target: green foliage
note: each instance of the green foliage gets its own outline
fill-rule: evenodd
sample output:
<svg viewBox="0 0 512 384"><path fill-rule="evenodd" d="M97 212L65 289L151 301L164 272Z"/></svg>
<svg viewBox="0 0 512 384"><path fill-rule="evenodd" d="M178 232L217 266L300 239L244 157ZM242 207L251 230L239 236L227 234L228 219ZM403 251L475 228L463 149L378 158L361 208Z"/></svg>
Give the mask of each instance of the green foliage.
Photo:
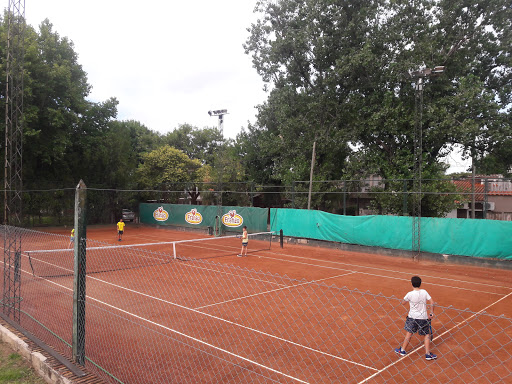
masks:
<svg viewBox="0 0 512 384"><path fill-rule="evenodd" d="M137 170L139 185L146 189L159 189L165 191L175 191L166 196L166 200L170 202L176 202L181 193L177 192L187 190L194 201L199 196L194 193L196 183L200 183L208 179L210 171L210 167L206 165L203 166L199 160L195 159L191 159L182 151L168 145L164 145L148 153L143 155L143 161L139 166Z"/></svg>
<svg viewBox="0 0 512 384"><path fill-rule="evenodd" d="M216 156L218 151L230 143L228 140L224 139L220 131L216 128L207 128L199 129L188 124L183 124L163 137L163 142L184 152L191 158L200 160L204 164L208 164L212 165L215 161Z"/></svg>
<svg viewBox="0 0 512 384"><path fill-rule="evenodd" d="M260 0L255 7L261 18L251 26L245 49L252 57L254 66L271 90L268 101L260 106L257 124L238 136L237 143L243 153L243 162L251 178L260 182L288 183L292 180L308 180L311 158L312 143L317 142L314 180L362 179L375 173L385 179L410 179L414 177L414 126L420 115L415 114L416 93L409 72L424 67L446 66L444 73L436 78L425 78L421 122L423 134L423 178L440 178L445 170L441 161L453 144L461 144L466 154L482 157L498 143L512 136L510 109L512 91L511 50L512 10L505 0L484 3L474 0L366 1L333 2L328 0L310 1L283 0L279 2ZM451 203L447 202L432 208L431 214L442 214ZM386 206L383 210L398 211L389 207L394 204L381 202ZM444 184L438 184L439 192L444 191Z"/></svg>
<svg viewBox="0 0 512 384"><path fill-rule="evenodd" d="M446 66L442 76L425 78L421 121L423 136L422 178L442 180L424 184L422 213L431 216L442 215L453 206L454 195L441 194L434 198L433 192L451 192L450 184L441 179L446 169L440 161L453 144L461 144L465 156L475 157L479 171L508 174L512 161L509 145L512 138L511 113L512 97L512 10L506 0L487 2L472 0L356 1L334 2L330 0L259 0L256 9L261 19L251 25L244 49L252 57L254 68L267 84L268 98L258 109L258 121L243 130L234 141L225 139L217 128L199 128L185 123L165 135L154 132L137 121L116 121L118 100L114 96L100 103L87 100L91 88L71 40L58 34L47 19L36 29L27 25L25 39L25 93L23 159L24 189L70 187L83 178L89 188L105 189L156 188L162 190L188 191L194 202L198 195L195 189L212 191L203 194L203 202L228 205L249 205L254 192L268 206L292 205L290 194L278 193L285 186L295 185L294 207L306 207L313 148L315 142L314 180L361 180L375 174L387 180L414 179L414 126L419 117L415 112L416 93L409 71L425 67ZM90 221L115 221L122 207L134 207L141 196L98 192L90 195ZM67 208L72 201L66 193L62 196L28 195L25 207L34 222L44 222L51 216L64 223L67 218ZM375 193L374 208L383 213L404 214L402 192L405 186L388 182ZM340 183L313 183L312 207L334 212L341 209ZM5 58L6 26L5 17L0 24L0 54ZM5 92L5 67L0 65L0 94ZM5 110L0 108L0 135L4 132ZM274 189L253 186L257 184L272 185ZM410 181L405 188L410 192L413 186ZM347 190L358 191L354 183Z"/></svg>
<svg viewBox="0 0 512 384"><path fill-rule="evenodd" d="M402 180L386 180L384 186L371 188L369 194L372 198L370 208L379 214L392 215L412 215L416 196L411 189L411 182ZM456 186L448 179L429 179L423 181L422 185L421 204L421 217L443 217L458 206L458 202L462 201L462 195L456 193L457 191Z"/></svg>
<svg viewBox="0 0 512 384"><path fill-rule="evenodd" d="M479 174L501 174L510 177L512 170L512 139L506 139L506 140L492 144L494 145L489 149L489 153L485 155L482 159L476 161L476 168Z"/></svg>
<svg viewBox="0 0 512 384"><path fill-rule="evenodd" d="M43 378L39 377L31 367L29 362L24 359L19 353L13 353L11 348L6 344L2 342L0 346L0 383L23 383L27 384L44 383Z"/></svg>
<svg viewBox="0 0 512 384"><path fill-rule="evenodd" d="M155 186L170 185L176 183L202 181L204 177L204 169L199 160L189 158L184 152L167 145L161 147L143 155L143 163L139 165L138 169L139 183L146 188L154 188Z"/></svg>

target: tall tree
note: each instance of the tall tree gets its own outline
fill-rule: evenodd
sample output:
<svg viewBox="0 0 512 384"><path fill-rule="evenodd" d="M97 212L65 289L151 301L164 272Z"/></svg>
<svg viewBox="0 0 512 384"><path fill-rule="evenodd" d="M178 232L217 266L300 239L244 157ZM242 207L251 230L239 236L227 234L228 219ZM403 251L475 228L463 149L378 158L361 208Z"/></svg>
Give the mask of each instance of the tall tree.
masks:
<svg viewBox="0 0 512 384"><path fill-rule="evenodd" d="M51 188L75 185L79 178L86 178L97 171L88 160L101 142L101 137L107 132L109 123L117 115L117 101L113 98L104 102L94 103L87 100L91 87L88 83L86 73L78 61L78 56L71 41L55 32L51 23L47 19L40 24L38 32L30 26L26 26L25 41L24 114L23 175L25 188ZM0 93L5 91L4 76L0 77ZM5 39L5 19L1 26L2 30L1 38ZM3 116L4 110L0 109L0 115ZM2 122L2 134L4 127Z"/></svg>
<svg viewBox="0 0 512 384"><path fill-rule="evenodd" d="M183 151L191 158L200 160L203 163L211 165L214 161L215 153L230 141L225 139L217 128L207 128L199 129L189 124L183 124L178 127L164 136L163 141L167 144Z"/></svg>
<svg viewBox="0 0 512 384"><path fill-rule="evenodd" d="M168 145L164 145L148 153L143 155L143 163L139 165L137 172L140 184L143 188L150 189L158 189L164 191L175 191L187 190L194 203L199 195L194 192L196 189L196 183L205 181L209 173L209 166L203 166L199 160L195 159L190 159L184 152L172 147ZM167 199L175 200L180 193L172 193Z"/></svg>
<svg viewBox="0 0 512 384"><path fill-rule="evenodd" d="M452 144L460 144L468 151L483 153L499 140L510 136L511 54L511 8L506 0L485 3L475 0L355 1L335 2L327 0L282 0L278 2L263 0L258 2L257 9L262 18L250 27L251 34L245 46L246 52L252 55L255 68L272 90L266 103L260 106L257 125L243 136L247 145L259 145L262 169L270 170L276 178L283 179L292 174L291 170L300 169L302 178L306 175L313 141L317 138L319 150L328 149L316 159L321 176L335 178L364 176L375 173L387 179L413 177L414 158L415 92L409 72L424 67L445 66L445 73L439 78L425 79L423 116L421 122L423 128L424 178L442 175L444 168L438 163ZM349 142L356 150L358 161L346 163Z"/></svg>

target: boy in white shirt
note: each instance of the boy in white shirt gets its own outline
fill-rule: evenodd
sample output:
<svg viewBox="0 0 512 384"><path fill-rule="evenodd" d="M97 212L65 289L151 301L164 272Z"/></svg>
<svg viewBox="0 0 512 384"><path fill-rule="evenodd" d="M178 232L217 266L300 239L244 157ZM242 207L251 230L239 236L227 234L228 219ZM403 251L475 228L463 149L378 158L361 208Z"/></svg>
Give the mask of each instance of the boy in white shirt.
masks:
<svg viewBox="0 0 512 384"><path fill-rule="evenodd" d="M431 297L426 290L420 289L421 283L421 277L415 276L410 279L414 290L407 293L403 300L404 304L408 302L410 306L410 310L405 323L406 334L402 346L395 349L395 352L401 356L406 356L406 348L413 334L417 332L420 336L424 336L424 342L426 355L425 356L426 360L433 360L438 359L436 355L430 352L430 320L434 315L434 303ZM427 301L429 305L430 310L427 314Z"/></svg>

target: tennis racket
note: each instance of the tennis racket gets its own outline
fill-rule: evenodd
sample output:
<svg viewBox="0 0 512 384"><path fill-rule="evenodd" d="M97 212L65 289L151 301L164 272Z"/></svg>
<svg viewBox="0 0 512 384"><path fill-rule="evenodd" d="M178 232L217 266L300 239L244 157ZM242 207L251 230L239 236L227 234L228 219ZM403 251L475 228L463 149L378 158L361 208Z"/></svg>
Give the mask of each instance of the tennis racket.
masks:
<svg viewBox="0 0 512 384"><path fill-rule="evenodd" d="M431 319L428 319L429 333L430 337L430 341L433 341L433 327L432 329Z"/></svg>

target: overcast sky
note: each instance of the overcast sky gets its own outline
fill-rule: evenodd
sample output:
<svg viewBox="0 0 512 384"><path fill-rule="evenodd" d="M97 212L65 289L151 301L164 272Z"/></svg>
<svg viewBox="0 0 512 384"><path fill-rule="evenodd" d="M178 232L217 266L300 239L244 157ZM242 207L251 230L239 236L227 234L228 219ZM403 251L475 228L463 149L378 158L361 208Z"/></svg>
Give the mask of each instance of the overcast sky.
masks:
<svg viewBox="0 0 512 384"><path fill-rule="evenodd" d="M266 99L266 95L262 90L264 84L252 66L250 55L245 54L242 45L250 34L246 30L256 18L253 12L256 0L135 1L131 0L25 0L25 15L28 23L35 28L47 17L61 37L65 36L74 42L74 48L93 88L89 97L91 101L103 101L111 97L118 98L118 120L132 119L139 121L150 129L164 134L187 122L199 128L218 126L218 118L208 116L208 110L227 109L229 114L224 119L224 135L233 138L248 121L255 122L256 107Z"/></svg>
<svg viewBox="0 0 512 384"><path fill-rule="evenodd" d="M249 121L255 123L256 107L266 100L262 81L252 66L250 55L245 54L242 46L250 34L245 30L258 18L253 12L256 0L203 0L187 1L155 0L151 2L128 0L25 0L25 15L29 24L36 28L46 17L52 23L56 32L72 40L81 65L88 75L89 84L93 87L89 99L98 103L112 97L118 98L118 120L134 119L140 122L150 129L164 134L185 123L201 128L218 126L218 117L209 117L208 110L227 109L229 114L224 118L224 136L234 138ZM445 160L451 164L448 173L465 171L469 164L454 153Z"/></svg>

